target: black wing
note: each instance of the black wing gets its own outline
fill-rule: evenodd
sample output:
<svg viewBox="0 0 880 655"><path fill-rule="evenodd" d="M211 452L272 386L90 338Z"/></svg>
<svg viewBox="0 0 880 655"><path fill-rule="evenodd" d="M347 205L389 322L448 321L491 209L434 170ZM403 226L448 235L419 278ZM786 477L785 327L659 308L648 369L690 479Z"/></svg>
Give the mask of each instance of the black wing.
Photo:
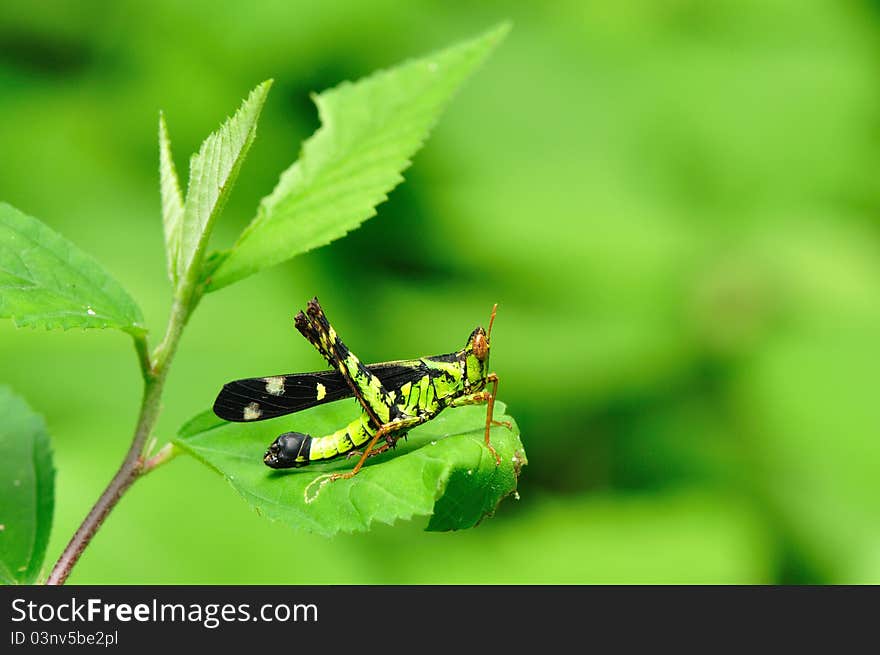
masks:
<svg viewBox="0 0 880 655"><path fill-rule="evenodd" d="M321 404L347 398L353 395L343 376L333 369L326 371L242 379L226 383L215 400L213 411L219 417L228 421L243 422L269 419L299 411ZM404 360L368 365L368 369L379 378L387 390L398 389L407 382L417 380L424 374L420 360Z"/></svg>

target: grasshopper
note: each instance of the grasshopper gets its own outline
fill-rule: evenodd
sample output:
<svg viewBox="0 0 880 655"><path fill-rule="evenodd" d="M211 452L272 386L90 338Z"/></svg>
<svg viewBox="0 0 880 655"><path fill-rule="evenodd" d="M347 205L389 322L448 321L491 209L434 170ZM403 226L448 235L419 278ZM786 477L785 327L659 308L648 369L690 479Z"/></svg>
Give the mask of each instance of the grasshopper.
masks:
<svg viewBox="0 0 880 655"><path fill-rule="evenodd" d="M316 297L294 319L295 327L324 357L333 370L234 380L224 385L213 406L216 415L228 421L258 421L285 415L321 404L354 396L361 407L361 413L346 426L330 434L314 436L298 432L287 432L278 436L267 449L262 461L272 469L297 468L342 457L361 455L351 471L323 476L325 482L351 478L359 472L367 458L392 448L410 430L434 418L446 408L486 403L485 443L498 465L501 459L490 441L491 425L511 425L492 419L499 377L489 371L490 338L498 304L493 307L487 332L481 326L473 330L463 348L448 354L365 365L344 344L328 321Z"/></svg>

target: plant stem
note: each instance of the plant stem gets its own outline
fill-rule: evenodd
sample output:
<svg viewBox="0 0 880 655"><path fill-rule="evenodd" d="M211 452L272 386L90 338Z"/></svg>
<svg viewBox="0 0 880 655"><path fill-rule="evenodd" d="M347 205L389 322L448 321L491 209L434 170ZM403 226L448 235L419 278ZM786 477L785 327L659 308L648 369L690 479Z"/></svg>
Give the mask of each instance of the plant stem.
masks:
<svg viewBox="0 0 880 655"><path fill-rule="evenodd" d="M159 416L160 402L169 365L175 353L183 328L192 309L189 305L195 297L190 293L178 297L173 304L165 336L150 359L146 337L142 334L134 335L134 343L140 364L144 381L143 393L139 416L131 445L119 469L75 533L53 568L47 581L48 585L63 585L74 566L108 515L131 485L142 475L173 457L175 451L171 448L164 448L145 465L143 457L143 450Z"/></svg>
<svg viewBox="0 0 880 655"><path fill-rule="evenodd" d="M145 335L134 336L134 344L140 366L143 379L146 380L152 373L152 363L149 352L149 348Z"/></svg>

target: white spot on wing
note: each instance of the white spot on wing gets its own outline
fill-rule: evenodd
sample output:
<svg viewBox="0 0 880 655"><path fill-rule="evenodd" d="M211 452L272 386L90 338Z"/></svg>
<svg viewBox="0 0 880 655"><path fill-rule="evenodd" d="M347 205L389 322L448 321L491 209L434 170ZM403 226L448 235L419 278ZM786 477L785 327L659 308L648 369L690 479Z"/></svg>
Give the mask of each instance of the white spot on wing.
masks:
<svg viewBox="0 0 880 655"><path fill-rule="evenodd" d="M96 313L90 306L88 307L87 308L87 314L90 316L95 316L96 314Z"/></svg>
<svg viewBox="0 0 880 655"><path fill-rule="evenodd" d="M243 417L245 421L256 420L263 414L257 402L251 402L244 408L243 413Z"/></svg>
<svg viewBox="0 0 880 655"><path fill-rule="evenodd" d="M279 396L283 394L285 390L284 379L281 375L274 377L269 377L265 378L266 385L265 386L266 392L275 396Z"/></svg>
<svg viewBox="0 0 880 655"><path fill-rule="evenodd" d="M326 388L323 384L319 383L317 385L317 395L316 397L318 401L323 400L326 396Z"/></svg>

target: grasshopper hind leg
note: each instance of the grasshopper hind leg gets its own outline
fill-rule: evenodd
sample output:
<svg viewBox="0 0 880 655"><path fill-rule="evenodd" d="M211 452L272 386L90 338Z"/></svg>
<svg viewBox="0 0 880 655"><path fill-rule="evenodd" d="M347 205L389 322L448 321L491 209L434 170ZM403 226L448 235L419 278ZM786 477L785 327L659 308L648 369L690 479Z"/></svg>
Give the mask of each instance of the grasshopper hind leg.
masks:
<svg viewBox="0 0 880 655"><path fill-rule="evenodd" d="M305 501L308 505L317 498L320 491L326 484L342 479L349 479L358 474L367 458L385 451L394 446L399 438L403 437L406 432L414 427L423 423L428 419L424 416L406 417L381 425L360 455L360 459L350 471L343 473L324 474L314 479L306 488L304 492ZM384 437L387 442L376 449L376 443ZM316 486L318 488L312 493L312 488Z"/></svg>
<svg viewBox="0 0 880 655"><path fill-rule="evenodd" d="M373 374L341 340L331 326L317 299L317 297L308 302L306 313L300 312L295 316L295 326L342 376L363 409L371 419L376 429L391 421L395 409L390 395L378 377Z"/></svg>
<svg viewBox="0 0 880 655"><path fill-rule="evenodd" d="M397 434L391 433L386 435L386 442L380 446L378 446L369 451L367 457L373 457L396 447L396 445L400 438L405 438L407 433L403 432L404 433ZM346 454L346 459L350 459L353 457L359 457L363 456L363 451L355 449Z"/></svg>

